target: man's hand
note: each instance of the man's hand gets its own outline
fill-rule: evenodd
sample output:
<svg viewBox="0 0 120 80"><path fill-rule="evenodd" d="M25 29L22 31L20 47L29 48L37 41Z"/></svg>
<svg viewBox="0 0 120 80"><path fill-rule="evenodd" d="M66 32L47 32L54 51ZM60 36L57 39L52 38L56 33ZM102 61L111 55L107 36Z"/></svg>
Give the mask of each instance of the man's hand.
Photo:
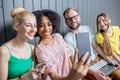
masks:
<svg viewBox="0 0 120 80"><path fill-rule="evenodd" d="M91 57L88 59L87 60L88 54L89 53L85 53L85 54L78 62L78 49L76 49L75 52L74 59L73 57L72 64L72 70L71 68L70 72L68 76L69 80L77 80L81 79L86 76L86 75L88 71L89 65L91 61Z"/></svg>

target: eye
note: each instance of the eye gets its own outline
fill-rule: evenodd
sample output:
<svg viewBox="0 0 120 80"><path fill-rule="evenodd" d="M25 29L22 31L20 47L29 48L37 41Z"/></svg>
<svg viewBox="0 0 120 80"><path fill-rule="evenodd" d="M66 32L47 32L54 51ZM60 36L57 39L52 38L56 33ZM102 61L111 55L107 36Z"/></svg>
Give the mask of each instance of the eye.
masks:
<svg viewBox="0 0 120 80"><path fill-rule="evenodd" d="M73 19L70 17L71 18L66 18L66 21L69 22Z"/></svg>
<svg viewBox="0 0 120 80"><path fill-rule="evenodd" d="M45 26L43 24L39 24L38 27L40 28Z"/></svg>
<svg viewBox="0 0 120 80"><path fill-rule="evenodd" d="M103 22L106 22L104 19Z"/></svg>
<svg viewBox="0 0 120 80"><path fill-rule="evenodd" d="M48 23L48 26L52 26L52 23Z"/></svg>
<svg viewBox="0 0 120 80"><path fill-rule="evenodd" d="M98 21L98 25L99 24L102 22Z"/></svg>
<svg viewBox="0 0 120 80"><path fill-rule="evenodd" d="M41 27L43 27L43 25L38 26Z"/></svg>
<svg viewBox="0 0 120 80"><path fill-rule="evenodd" d="M29 24L25 24L26 27L31 27L31 25Z"/></svg>
<svg viewBox="0 0 120 80"><path fill-rule="evenodd" d="M72 17L75 19L77 19L79 15L76 15Z"/></svg>

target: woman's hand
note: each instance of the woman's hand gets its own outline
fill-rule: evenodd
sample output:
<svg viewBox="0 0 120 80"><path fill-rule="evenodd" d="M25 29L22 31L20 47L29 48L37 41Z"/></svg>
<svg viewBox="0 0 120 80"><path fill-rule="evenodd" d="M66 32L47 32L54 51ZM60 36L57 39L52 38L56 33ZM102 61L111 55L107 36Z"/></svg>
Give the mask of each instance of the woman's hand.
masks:
<svg viewBox="0 0 120 80"><path fill-rule="evenodd" d="M40 76L44 73L45 69L45 66L42 64L37 64L36 68L34 68L34 63L33 61L31 71L33 79L38 80L36 79L43 78Z"/></svg>
<svg viewBox="0 0 120 80"><path fill-rule="evenodd" d="M107 63L108 61L108 63L113 65L117 65L117 63L116 63L109 58L108 59Z"/></svg>
<svg viewBox="0 0 120 80"><path fill-rule="evenodd" d="M105 78L104 73L99 70L97 70L97 72L96 70L94 74L96 79L99 80L105 80L106 76Z"/></svg>
<svg viewBox="0 0 120 80"><path fill-rule="evenodd" d="M110 58L108 63L113 65L117 67L119 69L120 69L120 65L114 58L113 60L111 59Z"/></svg>
<svg viewBox="0 0 120 80"><path fill-rule="evenodd" d="M88 53L84 53L86 54L78 61L78 51L76 48L75 53L72 63L72 67L68 76L69 79L67 80L77 80L81 79L86 76L86 75L88 71L89 66L91 59L92 58L87 59L88 55Z"/></svg>

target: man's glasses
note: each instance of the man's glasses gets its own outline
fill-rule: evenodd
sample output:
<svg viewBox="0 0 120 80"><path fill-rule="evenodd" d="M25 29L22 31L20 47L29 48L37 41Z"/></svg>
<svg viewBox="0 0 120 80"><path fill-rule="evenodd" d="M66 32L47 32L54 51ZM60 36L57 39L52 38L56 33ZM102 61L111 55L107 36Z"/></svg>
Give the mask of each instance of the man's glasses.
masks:
<svg viewBox="0 0 120 80"><path fill-rule="evenodd" d="M77 20L79 15L77 15L70 17L66 18L66 21L70 22L71 20L72 22L72 18L73 19Z"/></svg>

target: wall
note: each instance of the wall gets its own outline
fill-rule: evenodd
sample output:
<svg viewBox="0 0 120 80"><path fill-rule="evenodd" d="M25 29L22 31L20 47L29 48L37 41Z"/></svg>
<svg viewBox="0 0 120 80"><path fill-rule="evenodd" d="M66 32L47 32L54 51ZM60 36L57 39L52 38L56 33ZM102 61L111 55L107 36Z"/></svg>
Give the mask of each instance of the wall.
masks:
<svg viewBox="0 0 120 80"><path fill-rule="evenodd" d="M78 8L81 18L81 25L89 25L93 32L94 34L96 31L96 18L97 14L102 13L100 12L105 12L109 13L109 14L112 19L112 24L120 26L119 20L120 22L120 15L119 17L120 11L120 4L119 6L120 0L0 0L0 45L1 45L5 42L9 40L13 37L15 36L15 32L12 28L11 26L12 20L10 14L11 10L16 6L21 6L28 10L32 12L32 11L44 9L51 9L59 13L61 17L61 26L58 31L59 32L64 35L68 29L64 21L63 15L62 14L64 10L68 7L74 7ZM38 38L33 39L35 40L29 41L34 44Z"/></svg>

